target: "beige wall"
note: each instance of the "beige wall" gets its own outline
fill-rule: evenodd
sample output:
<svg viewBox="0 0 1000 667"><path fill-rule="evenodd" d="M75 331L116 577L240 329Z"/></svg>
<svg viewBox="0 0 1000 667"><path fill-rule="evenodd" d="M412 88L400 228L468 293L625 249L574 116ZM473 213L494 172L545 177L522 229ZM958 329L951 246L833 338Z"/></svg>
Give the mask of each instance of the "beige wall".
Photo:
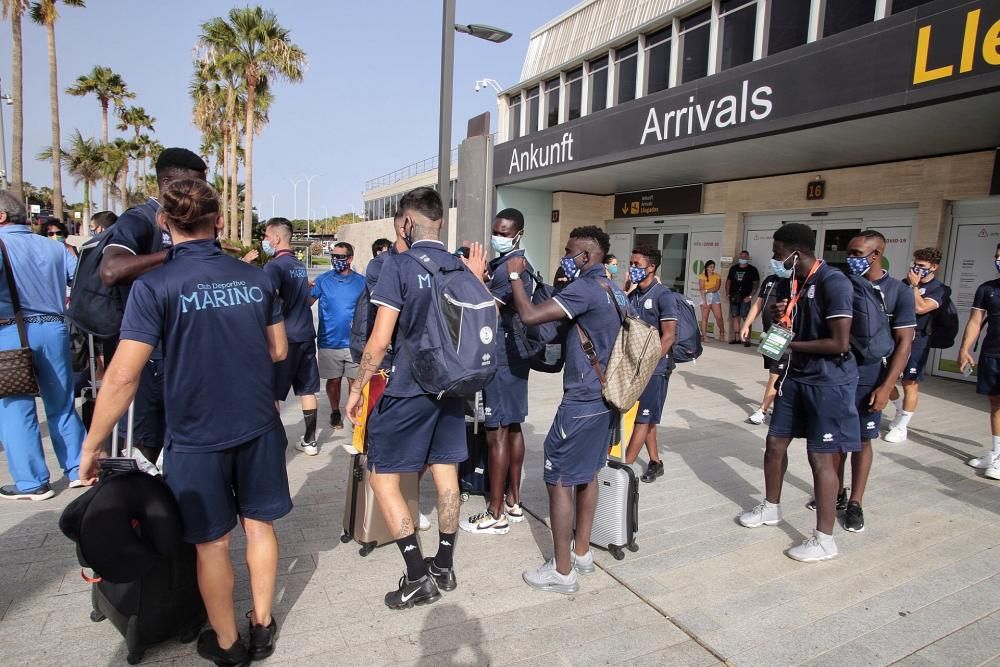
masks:
<svg viewBox="0 0 1000 667"><path fill-rule="evenodd" d="M612 215L614 195L604 196L565 192L554 192L552 196L552 208L560 213L559 222L551 224L551 234L549 264L553 273L559 265L559 259L563 256L566 242L572 229L582 226L594 225L606 230L606 222Z"/></svg>
<svg viewBox="0 0 1000 667"><path fill-rule="evenodd" d="M342 225L337 232L337 240L351 243L355 249L355 259L353 265L353 270L363 273L368 262L372 259L371 246L374 241L380 238L384 238L394 241L395 235L392 218Z"/></svg>

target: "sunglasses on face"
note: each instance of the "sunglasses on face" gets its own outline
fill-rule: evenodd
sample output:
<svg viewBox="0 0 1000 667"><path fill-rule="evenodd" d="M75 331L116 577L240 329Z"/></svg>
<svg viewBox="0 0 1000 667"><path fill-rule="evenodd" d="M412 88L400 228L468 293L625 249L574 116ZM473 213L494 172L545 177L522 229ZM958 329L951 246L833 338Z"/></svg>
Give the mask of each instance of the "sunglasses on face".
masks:
<svg viewBox="0 0 1000 667"><path fill-rule="evenodd" d="M332 257L333 259L344 260L348 259L351 256L344 254L333 254Z"/></svg>
<svg viewBox="0 0 1000 667"><path fill-rule="evenodd" d="M56 237L57 237L61 238L65 236L65 234L61 232L50 232L46 235L51 238Z"/></svg>

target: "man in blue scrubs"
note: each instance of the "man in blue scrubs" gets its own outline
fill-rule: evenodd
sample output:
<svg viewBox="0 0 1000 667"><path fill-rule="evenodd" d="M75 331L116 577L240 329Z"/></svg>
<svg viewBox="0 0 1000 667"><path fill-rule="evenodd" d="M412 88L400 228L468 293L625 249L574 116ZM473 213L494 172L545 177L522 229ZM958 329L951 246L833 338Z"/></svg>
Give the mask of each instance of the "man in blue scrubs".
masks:
<svg viewBox="0 0 1000 667"><path fill-rule="evenodd" d="M318 405L316 397L320 384L319 372L316 357L315 331L311 307L310 287L306 268L295 256L290 244L293 228L291 222L284 218L272 218L266 222L262 250L273 258L264 266L264 272L268 275L281 302L289 350L286 359L276 363L274 368L275 400L284 402L291 388L300 399L306 431L295 445L296 449L312 456L317 455L319 451L316 435Z"/></svg>
<svg viewBox="0 0 1000 667"><path fill-rule="evenodd" d="M277 572L278 546L272 522L292 511L284 456L287 440L274 403L273 363L286 357L287 347L280 304L264 271L224 254L215 237L223 222L216 192L201 180L180 180L162 192L158 221L172 233L173 245L163 265L134 281L122 326L120 344L104 378L80 466L83 479L95 478L101 445L132 400L141 371L155 349L161 344L166 358L164 389L166 409L165 480L178 501L184 524L184 541L197 545L198 581L211 626L198 640L198 654L221 665L242 665L272 654L278 627L271 614ZM230 533L240 520L247 535L246 557L253 599L248 646L241 642L233 607L234 576L230 556Z"/></svg>
<svg viewBox="0 0 1000 667"><path fill-rule="evenodd" d="M618 307L629 308L627 299L606 276L604 261L611 247L608 234L594 226L572 229L561 264L570 283L550 300L534 305L523 289L512 289L513 303L526 326L570 318L573 323L565 341L566 360L563 375L564 395L544 443L544 477L549 497L554 558L521 574L524 581L534 589L570 594L580 590L576 574L595 571L589 544L597 500L597 473L605 464L617 414L604 402L599 377L584 352L580 332L581 327L592 343L602 369L606 369L613 345L621 326ZM527 263L522 257L508 261L509 280L519 281Z"/></svg>

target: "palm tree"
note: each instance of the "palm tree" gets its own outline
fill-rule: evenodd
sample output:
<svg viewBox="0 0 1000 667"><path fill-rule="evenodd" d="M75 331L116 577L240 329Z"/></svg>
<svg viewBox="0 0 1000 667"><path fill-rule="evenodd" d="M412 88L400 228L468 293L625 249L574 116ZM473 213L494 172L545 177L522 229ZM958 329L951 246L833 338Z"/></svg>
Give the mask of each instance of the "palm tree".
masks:
<svg viewBox="0 0 1000 667"><path fill-rule="evenodd" d="M78 77L75 84L65 90L68 94L76 96L85 96L93 93L99 100L101 107L102 133L102 141L106 146L109 141L109 127L108 120L109 106L113 103L116 109L120 109L125 99L133 99L136 95L129 91L127 85L121 76L108 67L102 66L95 66L90 73ZM108 183L104 182L102 192L102 205L106 210L108 203Z"/></svg>
<svg viewBox="0 0 1000 667"><path fill-rule="evenodd" d="M156 119L152 117L141 107L134 106L119 109L119 122L115 128L121 131L126 131L131 128L134 132L133 149L130 156L135 159L134 168L134 180L137 186L140 180L139 167L139 157L145 155L140 146L140 134L143 129L153 131Z"/></svg>
<svg viewBox="0 0 1000 667"><path fill-rule="evenodd" d="M61 149L60 154L63 163L77 184L83 184L84 203L82 228L84 237L89 235L91 211L91 186L103 176L104 146L93 139L85 139L78 130L74 130L69 146ZM53 160L53 149L49 147L40 152L36 158L43 160Z"/></svg>
<svg viewBox="0 0 1000 667"><path fill-rule="evenodd" d="M58 18L57 5L60 0L36 0L31 7L31 18L35 23L46 26L48 51L50 100L52 135L53 195L53 215L62 220L63 212L62 181L60 146L60 127L58 97L59 93L57 67L55 32L55 24ZM61 0L62 5L74 7L85 7L85 0Z"/></svg>
<svg viewBox="0 0 1000 667"><path fill-rule="evenodd" d="M128 176L129 160L132 150L132 141L119 137L112 140L109 146L109 168L115 180L115 188L117 189L120 203L120 210L123 211L127 209Z"/></svg>
<svg viewBox="0 0 1000 667"><path fill-rule="evenodd" d="M189 89L195 101L195 124L205 132L207 128L221 128L223 139L223 186L222 195L225 237L236 239L237 199L235 190L228 186L236 182L238 174L238 163L234 157L238 149L237 114L237 93L240 87L239 72L233 56L203 45L202 49L207 54L196 62L195 77Z"/></svg>
<svg viewBox="0 0 1000 667"><path fill-rule="evenodd" d="M290 41L290 32L279 24L275 14L260 7L230 9L228 20L221 18L213 19L203 24L201 42L209 53L209 60L224 59L239 69L246 91L246 107L244 131L246 160L244 202L241 238L247 243L251 238L253 215L252 209L253 193L252 177L253 171L253 143L256 132L257 89L264 81L282 78L294 82L301 81L306 63L306 54Z"/></svg>
<svg viewBox="0 0 1000 667"><path fill-rule="evenodd" d="M0 0L3 20L10 19L12 28L12 86L11 91L14 101L12 137L12 156L11 175L12 189L19 200L24 201L23 168L23 61L22 38L22 16L30 7L29 0Z"/></svg>

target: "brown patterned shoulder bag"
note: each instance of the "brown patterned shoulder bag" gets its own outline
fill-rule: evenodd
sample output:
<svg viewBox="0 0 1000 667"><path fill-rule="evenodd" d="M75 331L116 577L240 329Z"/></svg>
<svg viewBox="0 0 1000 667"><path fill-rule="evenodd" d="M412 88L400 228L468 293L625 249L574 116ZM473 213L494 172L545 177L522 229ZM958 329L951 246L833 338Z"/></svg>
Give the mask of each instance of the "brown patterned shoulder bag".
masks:
<svg viewBox="0 0 1000 667"><path fill-rule="evenodd" d="M38 395L39 391L31 350L28 343L27 333L16 285L8 253L2 240L0 240L0 254L2 258L5 277L15 313L15 319L21 347L7 350L0 350L0 398L23 395L34 396Z"/></svg>

